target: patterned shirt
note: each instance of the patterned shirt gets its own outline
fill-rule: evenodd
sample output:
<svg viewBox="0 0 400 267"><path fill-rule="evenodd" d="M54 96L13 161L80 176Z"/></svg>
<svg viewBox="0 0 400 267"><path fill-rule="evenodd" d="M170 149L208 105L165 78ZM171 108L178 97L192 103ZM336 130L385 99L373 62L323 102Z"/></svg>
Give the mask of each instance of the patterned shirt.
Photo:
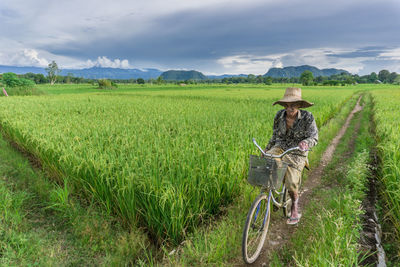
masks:
<svg viewBox="0 0 400 267"><path fill-rule="evenodd" d="M279 147L286 150L292 147L296 147L301 141L305 141L310 148L316 145L318 141L318 131L315 120L311 112L304 110L299 110L297 117L293 124L293 126L287 130L286 127L286 113L285 109L278 111L274 119L273 131L273 135L268 144L266 149L268 150L274 147ZM307 156L308 152L304 151L300 151L295 153L303 156Z"/></svg>

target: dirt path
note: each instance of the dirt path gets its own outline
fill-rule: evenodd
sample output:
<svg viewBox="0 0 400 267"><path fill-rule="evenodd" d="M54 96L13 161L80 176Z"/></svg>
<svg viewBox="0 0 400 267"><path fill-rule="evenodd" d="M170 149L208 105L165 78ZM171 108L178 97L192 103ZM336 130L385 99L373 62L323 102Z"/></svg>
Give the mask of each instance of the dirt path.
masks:
<svg viewBox="0 0 400 267"><path fill-rule="evenodd" d="M314 169L309 173L308 178L303 185L300 194L300 199L299 203L300 211L306 206L311 199L311 195L314 188L320 185L322 176L325 168L331 160L336 148L347 129L355 113L356 113L362 110L362 106L360 106L360 101L363 96L360 96L354 108L348 116L345 123L323 154L318 167ZM279 250L283 246L290 240L290 238L297 229L297 227L288 225L286 224L286 220L281 219L279 220L271 220L271 223L269 227L269 232L262 252L257 261L252 266L268 266L269 258L272 252ZM237 266L249 266L243 263L242 263Z"/></svg>

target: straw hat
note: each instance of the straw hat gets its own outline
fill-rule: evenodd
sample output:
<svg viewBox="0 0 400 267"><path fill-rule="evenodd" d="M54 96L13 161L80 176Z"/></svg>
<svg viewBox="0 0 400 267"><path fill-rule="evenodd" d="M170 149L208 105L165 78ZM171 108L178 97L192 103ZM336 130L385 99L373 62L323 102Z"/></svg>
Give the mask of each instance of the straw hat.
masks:
<svg viewBox="0 0 400 267"><path fill-rule="evenodd" d="M284 106L285 103L294 103L296 102L300 104L300 107L298 108L306 108L312 106L313 104L301 98L301 88L289 87L287 87L284 96L281 100L279 100L273 103L273 105L278 104Z"/></svg>

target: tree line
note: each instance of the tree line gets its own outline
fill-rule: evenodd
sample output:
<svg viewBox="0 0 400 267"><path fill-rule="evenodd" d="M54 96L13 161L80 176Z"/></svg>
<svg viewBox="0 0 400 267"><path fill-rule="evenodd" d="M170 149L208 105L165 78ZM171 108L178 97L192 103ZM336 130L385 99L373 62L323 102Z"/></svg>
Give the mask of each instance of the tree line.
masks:
<svg viewBox="0 0 400 267"><path fill-rule="evenodd" d="M176 83L174 84L213 83L236 84L242 83L263 84L269 85L273 83L300 83L307 86L316 85L348 85L360 83L377 83L400 84L400 74L386 70L382 70L377 73L373 72L371 74L360 76L356 74L350 74L346 72L329 76L320 76L314 77L311 71L307 70L302 73L300 77L271 77L267 76L250 74L246 76L228 77L220 79L207 79L197 80L193 79L178 81L165 80L160 76L156 79L152 79L144 80L143 78L121 79L107 79L114 84L119 83L132 83L143 84L148 83L155 84ZM90 79L79 77L74 77L72 73L65 76L59 75L61 71L53 60L46 68L47 75L31 73L17 75L13 73L3 73L0 77L3 83L8 86L29 86L33 84L58 83L86 83L97 84L101 79Z"/></svg>
<svg viewBox="0 0 400 267"><path fill-rule="evenodd" d="M279 83L300 83L304 85L331 85L335 86L340 85L345 85L361 83L379 83L400 84L400 75L395 72L390 72L387 70L382 70L377 74L374 72L368 75L361 76L357 74L351 74L344 72L337 74L329 76L320 76L314 77L311 71L306 70L302 73L300 77L276 77L248 75L247 77L235 77L225 78L220 81L223 83L228 83L226 84L235 83L262 83L266 84Z"/></svg>
<svg viewBox="0 0 400 267"><path fill-rule="evenodd" d="M301 74L299 83L300 81L304 85L314 85L318 84L327 85L341 85L363 83L381 83L396 84L400 84L400 75L395 72L390 72L387 70L382 70L377 74L374 72L368 75L360 76L356 74L354 75L343 72L344 73L332 75L328 77L320 76L314 78L310 71L305 71Z"/></svg>

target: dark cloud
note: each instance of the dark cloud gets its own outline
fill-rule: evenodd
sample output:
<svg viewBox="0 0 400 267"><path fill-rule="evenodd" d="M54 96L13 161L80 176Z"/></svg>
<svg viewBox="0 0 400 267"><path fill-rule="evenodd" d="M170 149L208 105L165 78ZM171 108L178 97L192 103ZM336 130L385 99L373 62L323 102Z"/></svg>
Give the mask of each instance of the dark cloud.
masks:
<svg viewBox="0 0 400 267"><path fill-rule="evenodd" d="M396 60L386 59L388 60L366 60L362 61L364 68L359 72L362 74L369 74L372 72L376 72L376 73L381 70L384 69L388 70L392 72L395 71L398 73L400 72L398 69L399 62L400 61Z"/></svg>
<svg viewBox="0 0 400 267"><path fill-rule="evenodd" d="M355 50L357 51L342 53L338 53L326 54L331 57L346 58L351 58L370 57L376 57L380 55L382 53L388 51L386 50L369 50L371 51L365 50Z"/></svg>
<svg viewBox="0 0 400 267"><path fill-rule="evenodd" d="M397 32L400 27L400 15L397 8L393 3L355 6L353 9L341 10L331 13L323 10L323 16L318 16L318 9L314 7L314 16L301 16L308 7L298 3L298 8L281 5L273 7L267 4L254 7L249 7L238 10L222 9L215 10L211 9L177 13L165 17L157 18L153 21L153 26L146 31L138 35L130 35L128 25L125 36L109 36L98 39L83 42L75 42L56 46L42 47L53 53L69 56L89 57L93 58L103 54L112 58L127 58L133 60L150 60L165 62L184 62L192 60L211 59L236 54L247 53L263 55L273 53L278 53L294 49L338 46L361 47L366 47L353 52L338 54L331 54L332 57L359 57L363 56L372 57L378 55L383 49L368 48L368 45L395 45L400 43L400 36ZM324 8L321 3L320 8Z"/></svg>
<svg viewBox="0 0 400 267"><path fill-rule="evenodd" d="M327 1L305 0L276 1L267 1L256 4L252 1L240 3L235 1L225 7L220 4L210 5L151 18L142 23L141 18L144 13L130 6L131 11L117 19L109 14L102 16L97 11L94 16L82 17L82 25L58 28L51 33L46 33L46 25L43 25L43 36L54 34L54 38L47 37L43 42L38 36L34 49L50 52L55 55L67 57L82 61L89 59L94 60L100 56L104 56L110 59L128 59L133 66L138 62L147 63L144 67L157 66L210 69L217 71L216 60L226 57L241 56L250 56L236 61L231 64L256 64L276 62L277 58L271 55L282 54L280 62L285 65L299 62L296 58L298 54L284 55L303 49L333 49L325 52L327 64L339 64L344 60L378 57L381 53L400 46L400 36L398 32L400 25L400 2L392 0L372 1L346 0ZM37 36L36 32L21 33L25 28L17 30L9 26L9 32L19 36ZM0 17L8 16L11 11L3 10ZM313 55L302 57L306 60ZM365 63L373 64L373 60Z"/></svg>
<svg viewBox="0 0 400 267"><path fill-rule="evenodd" d="M250 58L249 60L252 62L261 62L270 61L272 62L276 59L268 58Z"/></svg>
<svg viewBox="0 0 400 267"><path fill-rule="evenodd" d="M4 19L7 18L14 18L18 16L18 12L14 11L16 10L4 8L2 9L0 9L0 18Z"/></svg>

